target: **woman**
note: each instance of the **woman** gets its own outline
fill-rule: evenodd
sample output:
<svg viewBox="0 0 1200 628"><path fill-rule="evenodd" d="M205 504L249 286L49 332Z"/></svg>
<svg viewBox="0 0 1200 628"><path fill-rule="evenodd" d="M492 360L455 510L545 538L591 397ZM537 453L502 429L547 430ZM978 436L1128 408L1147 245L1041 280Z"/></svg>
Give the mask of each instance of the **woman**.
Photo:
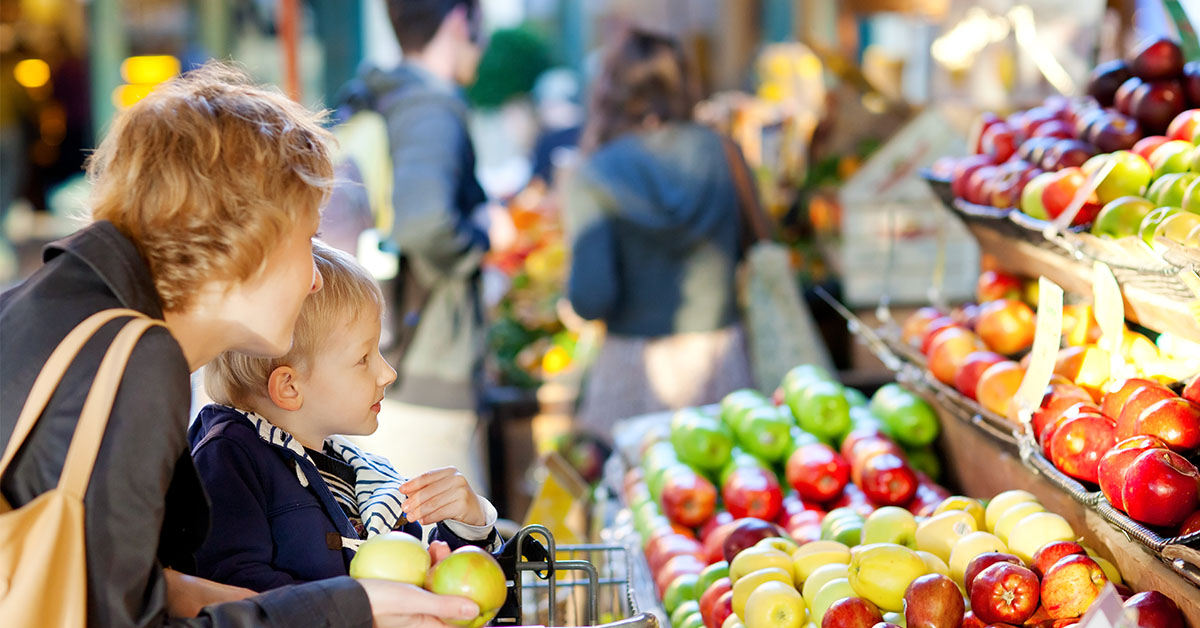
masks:
<svg viewBox="0 0 1200 628"><path fill-rule="evenodd" d="M567 298L579 316L605 321L609 333L592 371L577 418L584 430L609 437L613 421L627 416L718 401L725 393L752 384L735 297L735 269L741 255L737 196L723 140L717 133L693 122L694 90L683 50L674 39L640 30L628 30L612 47L593 87L589 116L582 143L587 158L565 186L565 216L573 251Z"/></svg>
<svg viewBox="0 0 1200 628"><path fill-rule="evenodd" d="M7 447L17 417L46 358L72 328L92 314L108 308L130 308L165 322L167 328L152 328L137 344L122 379L84 499L88 626L217 625L442 626L437 618L473 618L478 609L466 599L440 597L401 583L339 578L281 589L261 595L184 576L206 531L209 510L188 451L189 374L227 349L265 356L287 352L301 303L322 285L312 257L311 244L332 179L331 140L318 117L279 93L251 85L244 76L215 64L165 84L117 118L87 167L93 184L91 225L46 249L44 266L23 283L0 296L0 447ZM0 483L4 498L16 509L55 486L85 396L103 353L126 318L104 325L78 356Z"/></svg>

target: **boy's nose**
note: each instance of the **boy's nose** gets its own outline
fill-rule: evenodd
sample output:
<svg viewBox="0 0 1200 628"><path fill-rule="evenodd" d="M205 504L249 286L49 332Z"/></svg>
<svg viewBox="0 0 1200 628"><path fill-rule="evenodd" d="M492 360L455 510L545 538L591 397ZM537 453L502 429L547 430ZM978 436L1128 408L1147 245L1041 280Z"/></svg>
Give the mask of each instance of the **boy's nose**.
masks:
<svg viewBox="0 0 1200 628"><path fill-rule="evenodd" d="M386 360L382 360L385 368L381 374L379 386L386 387L395 381L397 377L397 372Z"/></svg>

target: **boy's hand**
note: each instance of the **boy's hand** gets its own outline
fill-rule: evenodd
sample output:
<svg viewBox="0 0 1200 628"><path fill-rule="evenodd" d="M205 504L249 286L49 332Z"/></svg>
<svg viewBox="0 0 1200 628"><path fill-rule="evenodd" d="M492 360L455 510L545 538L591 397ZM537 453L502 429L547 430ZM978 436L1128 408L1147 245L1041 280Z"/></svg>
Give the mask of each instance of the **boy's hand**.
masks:
<svg viewBox="0 0 1200 628"><path fill-rule="evenodd" d="M399 488L407 497L404 507L405 514L410 521L415 520L423 525L427 525L450 519L470 525L482 526L488 523L478 497L470 487L465 477L455 467L445 467L424 473L403 483Z"/></svg>

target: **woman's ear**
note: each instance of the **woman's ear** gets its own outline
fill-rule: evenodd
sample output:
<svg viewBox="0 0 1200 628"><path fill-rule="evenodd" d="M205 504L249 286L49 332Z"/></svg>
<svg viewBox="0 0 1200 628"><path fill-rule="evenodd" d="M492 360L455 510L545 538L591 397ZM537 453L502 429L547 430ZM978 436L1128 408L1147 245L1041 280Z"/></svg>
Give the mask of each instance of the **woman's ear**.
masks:
<svg viewBox="0 0 1200 628"><path fill-rule="evenodd" d="M298 374L293 367L285 365L278 367L271 372L267 383L268 395L272 403L284 411L298 411L303 405L303 397Z"/></svg>

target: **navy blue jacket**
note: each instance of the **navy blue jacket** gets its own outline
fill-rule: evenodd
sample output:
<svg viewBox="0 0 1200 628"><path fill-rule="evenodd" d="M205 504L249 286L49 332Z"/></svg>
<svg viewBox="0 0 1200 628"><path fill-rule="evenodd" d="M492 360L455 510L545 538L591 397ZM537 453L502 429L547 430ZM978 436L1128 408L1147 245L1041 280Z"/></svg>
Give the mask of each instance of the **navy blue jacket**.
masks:
<svg viewBox="0 0 1200 628"><path fill-rule="evenodd" d="M346 575L355 551L342 547L341 537L356 539L358 534L313 464L293 451L261 440L254 426L235 410L211 404L200 411L188 434L196 467L212 503L211 533L195 555L198 575L220 582L262 591L286 585ZM473 543L487 548L487 541L463 541L441 522L430 538L447 542L452 549ZM421 538L421 524L409 521L401 530ZM306 475L308 486L302 486L296 473L297 467Z"/></svg>

